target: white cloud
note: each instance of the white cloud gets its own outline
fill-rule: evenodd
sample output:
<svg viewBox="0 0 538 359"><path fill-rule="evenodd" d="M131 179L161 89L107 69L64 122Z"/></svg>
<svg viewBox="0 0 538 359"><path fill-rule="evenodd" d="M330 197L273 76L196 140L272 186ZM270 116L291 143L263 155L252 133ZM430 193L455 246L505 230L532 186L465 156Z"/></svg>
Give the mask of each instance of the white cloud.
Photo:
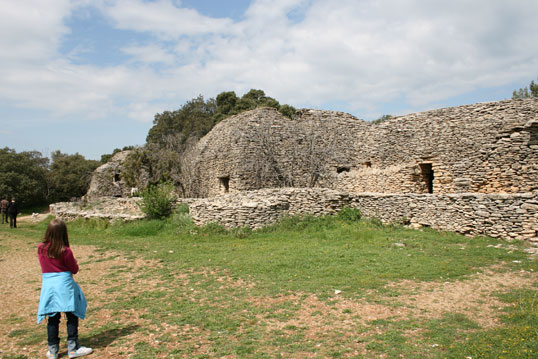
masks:
<svg viewBox="0 0 538 359"><path fill-rule="evenodd" d="M158 0L154 2L147 2L140 0L115 0L112 6L105 5L102 9L109 16L113 19L117 27L122 29L153 33L163 38L175 39L179 37L221 32L226 30L231 24L231 19L216 19L199 14L196 10L178 7L171 0Z"/></svg>
<svg viewBox="0 0 538 359"><path fill-rule="evenodd" d="M39 62L54 55L62 36L70 31L62 22L62 19L70 13L72 6L69 0L56 0L53 7L49 2L37 0L22 0L18 1L0 0L0 49L2 49L0 57L0 65L5 66L9 63L26 62Z"/></svg>
<svg viewBox="0 0 538 359"><path fill-rule="evenodd" d="M152 121L154 113L172 109L199 94L211 97L224 90L235 90L239 95L253 88L260 88L279 100L293 105L318 107L331 102L343 103L359 116L379 112L382 105L396 99L405 99L409 108L420 109L475 89L512 83L517 80L535 78L538 65L538 48L536 44L538 2L531 0L502 1L498 0L453 1L325 0L255 0L240 21L205 16L192 9L183 8L171 0L144 1L140 0L104 0L97 2L58 0L53 2L0 0L0 47L0 99L22 107L47 110L58 116L76 116L84 119L126 117L140 121ZM117 66L78 65L70 61L74 52L79 59L86 56L88 49L77 49L69 55L61 55L58 50L69 29L65 24L74 8L80 5L95 6L115 27L132 33L135 40L121 48L131 59ZM141 32L147 38L135 39Z"/></svg>
<svg viewBox="0 0 538 359"><path fill-rule="evenodd" d="M149 64L156 63L161 63L170 65L174 63L174 56L160 46L155 45L151 45L143 46L134 46L126 47L122 48L122 51L127 54L132 56L137 62Z"/></svg>

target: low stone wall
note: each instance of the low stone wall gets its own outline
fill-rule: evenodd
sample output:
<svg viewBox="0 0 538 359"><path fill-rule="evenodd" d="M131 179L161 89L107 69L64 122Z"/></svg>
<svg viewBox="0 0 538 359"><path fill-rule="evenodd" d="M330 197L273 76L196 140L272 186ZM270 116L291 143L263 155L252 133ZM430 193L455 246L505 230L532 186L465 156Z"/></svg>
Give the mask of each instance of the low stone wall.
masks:
<svg viewBox="0 0 538 359"><path fill-rule="evenodd" d="M296 215L304 215L308 214L317 215L332 214L351 202L349 195L328 189L312 188L279 188L277 189L266 189L234 193L215 197L200 199L190 204L189 209L193 222L197 225L202 225L213 222L218 223L228 228L247 226L253 228L259 228L271 223L277 222L283 214Z"/></svg>
<svg viewBox="0 0 538 359"><path fill-rule="evenodd" d="M351 206L358 208L364 216L380 218L384 223L395 222L406 222L415 227L426 226L441 230L450 231L472 235L485 235L507 239L526 239L538 242L538 194L534 193L514 194L481 194L473 193L434 195L424 194L396 194L362 193L353 195Z"/></svg>
<svg viewBox="0 0 538 359"><path fill-rule="evenodd" d="M113 221L118 220L127 221L131 221L145 218L145 214L141 210L139 206L141 199L140 197L123 198L121 197L94 197L89 200L74 202L60 202L49 205L50 213L58 218L68 221L74 220L78 218L86 218L84 219L97 218L104 219ZM172 205L175 207L183 203L188 205L199 199L187 198L180 198Z"/></svg>
<svg viewBox="0 0 538 359"><path fill-rule="evenodd" d="M525 239L538 242L538 193L512 194L411 194L345 193L327 189L311 188L285 188L283 189L267 189L230 194L211 198L199 199L190 204L190 212L195 224L200 225L215 222L229 228L247 226L255 229L276 222L283 214L296 215L312 214L317 215L333 214L345 206L357 208L367 217L375 217L386 223L395 222L405 222L415 227L426 226L441 230L452 231L470 235L485 235L508 239Z"/></svg>
<svg viewBox="0 0 538 359"><path fill-rule="evenodd" d="M347 206L359 209L365 217L375 217L386 223L407 223L416 228L424 226L471 235L485 235L507 239L523 239L538 243L538 193L533 192L518 194L484 194L474 193L452 194L393 194L371 193L348 193L322 188L275 188L233 193L211 198L193 199L180 199L177 203L187 203L194 223L198 226L214 222L230 228L247 226L256 229L278 221L284 215L320 215L335 214L342 208ZM145 218L138 205L140 198L123 198L103 197L90 203L82 202L69 202L57 203L50 206L50 213L65 220L72 220L78 218L98 218L129 221Z"/></svg>
<svg viewBox="0 0 538 359"><path fill-rule="evenodd" d="M68 221L80 218L100 218L113 221L116 220L130 221L145 218L138 205L140 198L135 197L130 198L100 197L88 202L84 201L72 202L61 202L49 205L50 213L58 218Z"/></svg>

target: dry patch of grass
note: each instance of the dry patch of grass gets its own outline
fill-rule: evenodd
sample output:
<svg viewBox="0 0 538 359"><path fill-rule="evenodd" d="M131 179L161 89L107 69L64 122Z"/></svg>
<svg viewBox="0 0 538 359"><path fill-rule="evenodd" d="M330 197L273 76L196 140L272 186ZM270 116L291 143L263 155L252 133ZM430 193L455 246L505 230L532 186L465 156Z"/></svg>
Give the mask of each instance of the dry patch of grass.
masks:
<svg viewBox="0 0 538 359"><path fill-rule="evenodd" d="M467 280L447 282L415 282L407 280L391 284L391 289L400 290L409 294L397 298L398 302L402 303L412 310L413 315L430 319L442 317L446 313L461 313L484 328L492 328L498 325L500 309L508 305L500 301L493 293L522 288L528 288L538 281L538 273L523 271L517 272L502 272L487 270L472 276Z"/></svg>

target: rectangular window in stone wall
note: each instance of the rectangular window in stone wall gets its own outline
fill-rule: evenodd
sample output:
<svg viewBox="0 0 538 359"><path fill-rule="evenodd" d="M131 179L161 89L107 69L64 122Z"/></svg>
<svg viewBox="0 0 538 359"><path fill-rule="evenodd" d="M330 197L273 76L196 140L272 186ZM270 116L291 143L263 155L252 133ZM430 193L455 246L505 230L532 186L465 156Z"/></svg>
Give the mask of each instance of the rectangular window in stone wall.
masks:
<svg viewBox="0 0 538 359"><path fill-rule="evenodd" d="M230 180L229 176L225 176L227 177L219 177L219 188L222 194L223 193L228 193L229 191L229 180Z"/></svg>
<svg viewBox="0 0 538 359"><path fill-rule="evenodd" d="M430 163L421 163L419 165L421 172L421 179L424 185L427 194L428 193L433 193L433 188L434 172L432 168L432 164Z"/></svg>
<svg viewBox="0 0 538 359"><path fill-rule="evenodd" d="M538 126L534 126L530 128L530 135L529 146L534 145L538 145Z"/></svg>

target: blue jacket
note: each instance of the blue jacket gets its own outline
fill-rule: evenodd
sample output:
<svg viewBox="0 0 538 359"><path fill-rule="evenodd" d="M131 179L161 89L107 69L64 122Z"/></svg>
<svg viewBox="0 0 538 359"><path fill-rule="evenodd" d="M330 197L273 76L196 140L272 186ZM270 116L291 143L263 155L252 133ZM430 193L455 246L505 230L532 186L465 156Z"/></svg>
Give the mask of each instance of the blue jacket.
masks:
<svg viewBox="0 0 538 359"><path fill-rule="evenodd" d="M59 312L71 312L81 319L85 318L87 303L83 293L80 287L74 280L71 271L62 272L42 273L42 285L37 317L37 325L48 315Z"/></svg>

